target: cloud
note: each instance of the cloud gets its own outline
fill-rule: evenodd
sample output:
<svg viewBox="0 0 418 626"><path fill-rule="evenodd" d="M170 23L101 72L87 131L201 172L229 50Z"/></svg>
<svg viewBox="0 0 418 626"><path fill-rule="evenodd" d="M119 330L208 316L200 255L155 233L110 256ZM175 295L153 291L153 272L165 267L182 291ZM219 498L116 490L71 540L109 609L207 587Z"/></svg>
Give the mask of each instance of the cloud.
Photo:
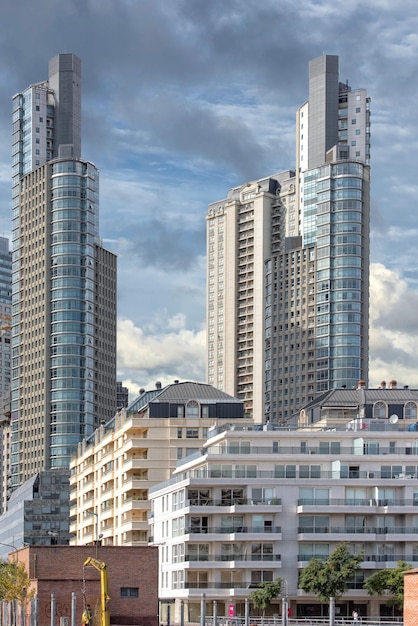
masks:
<svg viewBox="0 0 418 626"><path fill-rule="evenodd" d="M141 328L137 326L130 320L118 320L118 378L131 381L131 389L135 385L146 388L153 388L156 379L165 384L177 379L205 382L205 356L206 334L204 329L195 331L186 329L186 318L182 313L170 318L161 316L155 319L152 328Z"/></svg>
<svg viewBox="0 0 418 626"><path fill-rule="evenodd" d="M411 289L407 282L398 274L394 271L385 267L381 264L371 264L370 313L371 326L370 331L370 381L372 386L376 386L382 380L387 380L393 378L411 387L418 388L418 291Z"/></svg>

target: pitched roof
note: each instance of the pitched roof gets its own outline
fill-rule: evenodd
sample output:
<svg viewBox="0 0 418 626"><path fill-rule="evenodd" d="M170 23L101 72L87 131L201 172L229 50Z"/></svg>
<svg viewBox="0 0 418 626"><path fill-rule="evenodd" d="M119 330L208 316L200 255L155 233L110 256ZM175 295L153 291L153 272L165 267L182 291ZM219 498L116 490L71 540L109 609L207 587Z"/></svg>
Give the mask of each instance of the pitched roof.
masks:
<svg viewBox="0 0 418 626"><path fill-rule="evenodd" d="M192 382L181 382L172 384L166 386L160 393L150 400L150 403L165 402L169 402L186 403L190 400L196 400L202 404L213 404L218 402L227 403L240 403L242 401L208 384Z"/></svg>

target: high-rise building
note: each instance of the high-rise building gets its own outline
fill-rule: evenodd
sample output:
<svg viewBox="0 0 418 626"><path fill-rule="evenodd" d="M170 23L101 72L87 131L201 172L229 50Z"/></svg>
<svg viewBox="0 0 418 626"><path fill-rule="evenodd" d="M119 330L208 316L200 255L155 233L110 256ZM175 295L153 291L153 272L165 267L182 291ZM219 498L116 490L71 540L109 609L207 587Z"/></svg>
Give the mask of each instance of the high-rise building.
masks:
<svg viewBox="0 0 418 626"><path fill-rule="evenodd" d="M9 250L9 239L0 236L0 514L4 509L5 500L7 491L7 475L9 470L10 458L10 390L11 368L11 287L12 265L11 253Z"/></svg>
<svg viewBox="0 0 418 626"><path fill-rule="evenodd" d="M284 421L321 391L342 386L350 388L368 376L369 242L369 198L370 122L369 99L364 89L352 89L338 80L338 56L324 56L310 62L309 99L297 112L297 170L284 172L231 189L226 200L210 204L207 218L208 228L207 381L243 400L247 411L258 421Z"/></svg>
<svg viewBox="0 0 418 626"><path fill-rule="evenodd" d="M33 84L13 97L13 184L12 191L13 233L12 324L13 332L11 418L11 489L15 488L40 470L69 467L70 458L82 438L92 433L102 419L110 419L116 410L116 257L102 247L99 236L98 211L99 177L95 165L81 159L81 62L74 54L59 54L49 62L49 80Z"/></svg>

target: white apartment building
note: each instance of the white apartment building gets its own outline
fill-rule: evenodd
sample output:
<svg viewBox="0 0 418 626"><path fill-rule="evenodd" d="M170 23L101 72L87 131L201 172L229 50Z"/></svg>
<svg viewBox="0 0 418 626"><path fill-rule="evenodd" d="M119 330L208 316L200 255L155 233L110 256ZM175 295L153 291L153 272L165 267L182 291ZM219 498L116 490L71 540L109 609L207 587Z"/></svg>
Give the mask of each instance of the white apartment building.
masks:
<svg viewBox="0 0 418 626"><path fill-rule="evenodd" d="M135 545L148 543L148 521L150 506L148 499L149 488L154 485L170 478L178 461L200 450L207 438L209 429L216 424L240 420L243 416L242 402L208 385L190 382L176 382L164 388L158 383L156 389L142 393L131 406L118 412L113 419L96 430L93 435L79 444L77 456L71 461L70 523L71 545L80 545L100 541L104 545Z"/></svg>
<svg viewBox="0 0 418 626"><path fill-rule="evenodd" d="M340 542L347 542L352 552L364 554L361 570L348 585L348 590L336 605L337 616L350 616L354 606L362 617L390 616L393 609L386 606L383 598L369 596L362 584L368 576L383 568L393 568L401 558L412 565L418 564L418 434L415 430L417 404L409 392L408 419L399 411L399 415L384 413L382 406L389 407L386 401L374 400L379 418L353 417L354 405L349 406L349 419L345 418L342 405L327 408L331 423L322 417L316 423L298 430L270 425L222 427L214 428L198 457L183 460L171 480L151 488L149 494L152 506L151 531L153 543L160 546L160 600L175 599L175 618L178 622L181 601L186 610L186 620L199 621L203 593L205 597L207 615L211 615L216 599L218 615L244 616L244 601L259 582L285 578L292 615L304 617L325 615L325 610L315 597L298 588L298 575L313 557L326 558ZM272 614L281 614L280 597L271 609Z"/></svg>

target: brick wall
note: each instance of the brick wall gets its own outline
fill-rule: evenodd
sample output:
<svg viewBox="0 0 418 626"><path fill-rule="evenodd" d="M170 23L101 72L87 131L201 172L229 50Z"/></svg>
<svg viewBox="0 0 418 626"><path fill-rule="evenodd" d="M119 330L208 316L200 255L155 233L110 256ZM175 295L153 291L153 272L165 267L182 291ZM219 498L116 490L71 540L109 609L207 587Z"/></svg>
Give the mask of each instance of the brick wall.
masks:
<svg viewBox="0 0 418 626"><path fill-rule="evenodd" d="M51 594L55 596L56 608L55 624L59 626L61 616L71 616L71 605L72 593L76 593L77 603L77 615L76 624L81 626L81 616L84 606L84 596L95 613L94 626L100 626L100 572L90 565L84 568L84 562L89 556L106 563L108 574L110 599L109 603L111 624L143 626L158 626L158 547L138 546L121 547L115 546L99 546L96 558L96 549L92 546L28 546L11 555L25 564L32 581L32 589L38 594L39 610L39 626L51 626ZM121 587L139 589L139 597L121 597Z"/></svg>
<svg viewBox="0 0 418 626"><path fill-rule="evenodd" d="M418 623L418 569L414 569L412 570L408 570L404 575L404 626L416 626Z"/></svg>

